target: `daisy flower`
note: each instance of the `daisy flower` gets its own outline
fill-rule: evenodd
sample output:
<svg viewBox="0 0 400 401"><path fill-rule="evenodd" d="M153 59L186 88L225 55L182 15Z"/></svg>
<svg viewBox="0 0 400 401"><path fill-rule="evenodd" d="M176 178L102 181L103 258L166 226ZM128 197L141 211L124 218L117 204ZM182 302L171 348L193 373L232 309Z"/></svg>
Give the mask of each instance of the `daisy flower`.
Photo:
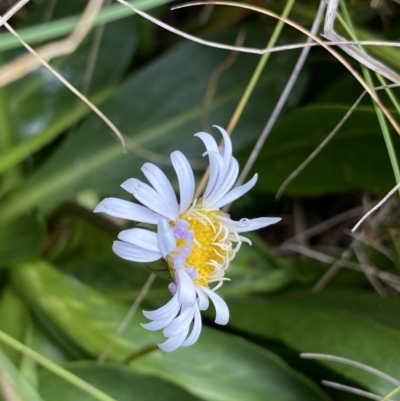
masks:
<svg viewBox="0 0 400 401"><path fill-rule="evenodd" d="M202 324L200 311L208 309L210 299L216 308L216 324L225 325L229 319L229 310L224 300L215 291L226 281L225 272L243 242L252 243L240 233L252 231L278 222L281 218L269 218L243 219L239 221L232 220L229 215L220 210L224 206L236 200L250 190L257 182L257 174L247 183L232 189L237 178L239 170L238 162L232 155L232 146L230 138L225 130L217 126L224 139L225 147L219 148L216 142L210 134L203 132L195 134L204 143L206 151L202 156L208 156L210 167L210 175L203 196L194 200L195 188L195 181L192 169L186 157L179 151L172 152L170 157L178 179L180 194L179 204L172 186L167 177L156 165L149 163L143 165L142 170L150 185L135 178L130 178L120 186L133 195L142 205L115 198L106 198L95 208L94 212L104 212L111 216L154 225L155 231L139 227L121 231L113 245L113 251L122 258L130 261L147 263L162 259L167 263L172 281L168 287L172 295L171 301L155 311L143 311L144 316L151 321L141 326L149 330L162 330L167 340L158 346L163 350L169 352L181 346L189 346L196 342L200 335Z"/></svg>

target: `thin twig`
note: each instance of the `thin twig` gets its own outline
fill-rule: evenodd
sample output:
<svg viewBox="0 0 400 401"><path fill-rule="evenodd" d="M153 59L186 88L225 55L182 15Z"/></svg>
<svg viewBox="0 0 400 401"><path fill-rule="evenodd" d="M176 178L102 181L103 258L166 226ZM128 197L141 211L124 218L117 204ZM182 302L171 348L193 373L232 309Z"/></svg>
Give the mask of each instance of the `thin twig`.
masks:
<svg viewBox="0 0 400 401"><path fill-rule="evenodd" d="M242 184L246 178L259 154L265 142L277 120L296 82L311 48L307 47L302 50L290 77L268 121L262 133L258 139L237 181L236 185L238 186ZM325 4L324 0L321 0L310 32L314 35L316 34L321 23L325 9ZM314 42L312 38L308 36L306 43Z"/></svg>
<svg viewBox="0 0 400 401"><path fill-rule="evenodd" d="M153 283L156 277L156 274L151 273L146 281L128 312L111 339L104 350L99 357L98 360L99 363L104 363L115 344L115 343L122 334L142 302L144 298L147 294Z"/></svg>
<svg viewBox="0 0 400 401"><path fill-rule="evenodd" d="M378 401L382 400L382 396L377 395L373 393L369 392L353 387L330 381L322 380L321 383L327 387L333 388L364 397L369 399ZM390 401L395 401L393 400L387 400Z"/></svg>
<svg viewBox="0 0 400 401"><path fill-rule="evenodd" d="M391 383L396 386L400 386L400 381L393 377L379 370L357 361L354 361L350 359L338 356L328 354L316 353L303 353L299 356L304 359L312 359L329 361L336 362L355 367L370 373Z"/></svg>
<svg viewBox="0 0 400 401"><path fill-rule="evenodd" d="M287 18L284 18L275 13L260 7L238 2L218 0L212 0L210 1L197 1L175 6L171 9L175 9L208 4L212 4L236 7L247 9L267 15L280 20L291 26L306 35L310 37L335 57L354 77L362 86L382 111L396 131L396 132L400 134L400 127L396 121L375 93L365 82L359 73L354 69L350 63L335 50L326 45L320 38L312 34L300 25ZM117 0L120 1L124 0Z"/></svg>
<svg viewBox="0 0 400 401"><path fill-rule="evenodd" d="M29 46L7 22L3 24L21 43L31 54L38 58L44 67L45 67L57 78L71 91L86 104L105 122L114 133L123 146L123 149L125 149L125 141L123 136L113 123L91 102L53 68L42 58L36 53L34 49Z"/></svg>
<svg viewBox="0 0 400 401"><path fill-rule="evenodd" d="M364 220L376 210L380 208L400 187L400 183L399 183L376 205L365 214L351 230L353 232L361 225Z"/></svg>
<svg viewBox="0 0 400 401"><path fill-rule="evenodd" d="M329 134L307 158L289 175L281 185L276 194L275 199L280 199L280 198L287 187L311 162L322 150L333 138L339 130L344 124L356 108L367 93L365 89L339 122ZM385 86L379 86L372 89L376 90L380 90L388 88L399 87L399 84L393 84Z"/></svg>

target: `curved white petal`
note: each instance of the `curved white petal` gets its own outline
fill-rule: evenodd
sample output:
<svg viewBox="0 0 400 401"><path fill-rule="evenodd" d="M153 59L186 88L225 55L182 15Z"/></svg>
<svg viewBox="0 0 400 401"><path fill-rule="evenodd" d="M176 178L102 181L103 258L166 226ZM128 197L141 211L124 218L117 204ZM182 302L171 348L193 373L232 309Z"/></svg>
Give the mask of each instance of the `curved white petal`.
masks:
<svg viewBox="0 0 400 401"><path fill-rule="evenodd" d="M217 125L213 125L213 127L216 127L221 133L224 139L224 149L223 156L226 167L227 169L230 165L232 157L232 143L229 134L224 129Z"/></svg>
<svg viewBox="0 0 400 401"><path fill-rule="evenodd" d="M195 307L194 314L194 322L191 333L190 334L187 338L182 344L182 346L189 346L195 343L198 339L200 335L202 326L202 321L200 312L198 307Z"/></svg>
<svg viewBox="0 0 400 401"><path fill-rule="evenodd" d="M157 192L163 197L165 201L169 203L177 215L179 210L177 199L175 193L171 184L167 177L161 169L155 165L151 163L145 163L142 167L142 171L150 183Z"/></svg>
<svg viewBox="0 0 400 401"><path fill-rule="evenodd" d="M142 262L144 263L156 261L162 257L161 253L152 251L139 247L135 245L119 241L114 241L112 248L115 254L124 259L137 262Z"/></svg>
<svg viewBox="0 0 400 401"><path fill-rule="evenodd" d="M162 329L172 322L176 317L176 312L175 314L173 310L169 315L166 314L161 318L157 320L153 320L152 322L141 324L142 327L148 330L152 330L153 331Z"/></svg>
<svg viewBox="0 0 400 401"><path fill-rule="evenodd" d="M104 198L96 207L93 212L97 213L104 212L111 216L128 220L152 224L157 224L157 223L161 216L146 207L124 200L116 198Z"/></svg>
<svg viewBox="0 0 400 401"><path fill-rule="evenodd" d="M222 184L224 182L225 172L225 166L223 161L223 157L218 153L210 152L206 154L209 156L210 170L210 174L208 182L203 198L206 202L210 198L212 198L214 194Z"/></svg>
<svg viewBox="0 0 400 401"><path fill-rule="evenodd" d="M243 219L239 221L234 221L224 217L218 215L218 220L222 221L234 229L237 233L253 231L267 226L279 222L282 218L270 218L266 217L251 219Z"/></svg>
<svg viewBox="0 0 400 401"><path fill-rule="evenodd" d="M236 159L233 157L230 165L228 171L225 171L225 175L223 180L220 185L217 185L214 191L209 196L206 201L208 205L213 205L214 201L219 199L223 197L223 196L227 194L234 184L237 178L239 171L239 165Z"/></svg>
<svg viewBox="0 0 400 401"><path fill-rule="evenodd" d="M203 290L202 292L202 287L198 285L196 285L196 290L198 297L197 301L200 310L207 310L209 306L209 299L205 292Z"/></svg>
<svg viewBox="0 0 400 401"><path fill-rule="evenodd" d="M158 231L157 235L158 239L158 245L162 255L165 257L170 253L176 248L176 242L173 229L172 228L165 219L160 219L158 223Z"/></svg>
<svg viewBox="0 0 400 401"><path fill-rule="evenodd" d="M154 252L160 253L160 249L158 245L157 234L149 230L141 228L132 228L134 229L123 230L118 234L118 238L123 241Z"/></svg>
<svg viewBox="0 0 400 401"><path fill-rule="evenodd" d="M162 307L157 309L153 311L143 311L143 315L147 318L151 320L159 320L164 318L167 316L173 316L173 318L177 315L180 309L181 305L176 295L169 301L169 302Z"/></svg>
<svg viewBox="0 0 400 401"><path fill-rule="evenodd" d="M193 319L196 307L196 306L189 307L183 308L179 316L174 319L164 328L163 333L166 337L172 337L178 335L189 327Z"/></svg>
<svg viewBox="0 0 400 401"><path fill-rule="evenodd" d="M196 293L195 286L191 278L184 268L175 269L175 280L177 287L177 292L176 294L180 303L185 306L193 306L195 302L196 298Z"/></svg>
<svg viewBox="0 0 400 401"><path fill-rule="evenodd" d="M178 335L173 337L171 337L166 341L164 343L158 344L159 348L165 352L170 352L175 350L180 347L186 338L188 333L189 327L188 325L187 329Z"/></svg>
<svg viewBox="0 0 400 401"><path fill-rule="evenodd" d="M179 185L180 193L180 211L181 213L187 210L193 200L195 187L195 182L194 178L193 171L186 157L182 153L178 151L171 152L171 161L177 175Z"/></svg>
<svg viewBox="0 0 400 401"><path fill-rule="evenodd" d="M218 153L218 145L214 138L209 134L205 132L199 132L194 135L202 140L208 152L213 152Z"/></svg>
<svg viewBox="0 0 400 401"><path fill-rule="evenodd" d="M234 201L243 195L251 189L255 184L257 180L258 176L256 173L253 178L250 181L243 185L233 189L225 195L220 198L220 199L213 201L212 206L216 208L220 208L227 204L228 204Z"/></svg>
<svg viewBox="0 0 400 401"><path fill-rule="evenodd" d="M208 296L212 301L214 304L216 311L216 316L215 323L222 325L226 325L228 323L229 319L229 311L228 307L226 303L221 297L211 290L209 288L203 287L202 289Z"/></svg>
<svg viewBox="0 0 400 401"><path fill-rule="evenodd" d="M141 203L162 216L166 217L171 220L174 220L178 217L172 206L164 200L164 198L159 194L150 186L134 178L132 178L125 181L121 186L125 190L133 194Z"/></svg>

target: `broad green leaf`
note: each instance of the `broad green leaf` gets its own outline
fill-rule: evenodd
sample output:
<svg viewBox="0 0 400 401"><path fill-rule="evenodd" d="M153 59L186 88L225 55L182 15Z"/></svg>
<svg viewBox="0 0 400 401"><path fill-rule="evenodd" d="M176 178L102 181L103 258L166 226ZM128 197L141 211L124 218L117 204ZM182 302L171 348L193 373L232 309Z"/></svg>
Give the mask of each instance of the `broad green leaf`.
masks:
<svg viewBox="0 0 400 401"><path fill-rule="evenodd" d="M38 256L45 239L45 229L44 222L33 216L21 216L21 217L9 223L2 224L0 227L0 266L4 266L21 261L25 259Z"/></svg>
<svg viewBox="0 0 400 401"><path fill-rule="evenodd" d="M172 151L179 149L191 158L198 159L197 167L204 169L206 159L201 158L203 148L199 139L193 137L194 133L209 128L200 124L204 96L211 74L227 57L229 53L191 43L183 43L147 65L124 84L113 97L101 108L126 136L128 153L124 154L119 143L112 137L108 128L96 117L89 118L80 128L24 186L8 197L2 205L0 218L11 218L34 206L47 213L61 202L75 197L78 191L88 189L96 190L100 196L127 196L118 186L128 178L139 175L143 160L134 153L137 145L166 156ZM259 135L265 123L265 117L273 108L290 74L295 58L294 53L281 53L272 55L255 91L236 129L233 140L236 150ZM257 56L241 54L233 66L221 76L217 86L214 100L205 111L209 123L226 126L258 61ZM306 82L306 77L302 75L289 101L289 107L297 102ZM265 43L258 29L248 29L248 45ZM234 41L235 35L220 35L214 39L224 41Z"/></svg>
<svg viewBox="0 0 400 401"><path fill-rule="evenodd" d="M240 331L261 337L280 341L297 352L306 352L331 354L355 360L380 370L394 377L400 377L400 368L398 362L400 355L399 343L400 339L400 322L399 313L400 303L398 299L383 298L369 292L343 290L327 291L319 295L293 296L283 300L239 303L234 301L230 303L232 315L230 325ZM374 393L384 395L393 389L393 385L378 377L359 369L338 363L318 361L349 380L356 382Z"/></svg>
<svg viewBox="0 0 400 401"><path fill-rule="evenodd" d="M158 401L161 399L167 401L199 401L200 399L190 394L186 391L178 387L159 378L138 374L122 365L114 364L109 364L101 365L95 362L83 362L70 364L65 366L69 371L119 401ZM85 393L51 373L45 370L40 374L39 391L45 401L92 401L96 399Z"/></svg>
<svg viewBox="0 0 400 401"><path fill-rule="evenodd" d="M201 338L194 346L185 348L166 354L158 350L134 359L136 354L162 340L162 333L148 332L139 326L145 319L137 313L122 336L116 342L109 357L114 360L124 361L128 357L134 358L130 365L133 370L140 373L153 375L173 383L206 400L258 400L262 399L291 400L306 399L310 401L327 399L324 395L310 382L287 366L283 361L273 354L243 339L205 327L203 328ZM52 269L46 262L37 262L23 265L11 272L13 284L34 309L72 340L92 355L97 356L103 351L127 312L127 306L114 302L98 292Z"/></svg>
<svg viewBox="0 0 400 401"><path fill-rule="evenodd" d="M290 196L316 196L334 192L341 193L356 189L379 194L388 192L395 184L393 175L384 141L377 120L373 107L360 106L330 142L287 188L283 194ZM268 140L267 144L261 152L254 166L254 170L267 179L259 180L258 189L265 192L275 193L284 181L317 147L322 141L335 127L348 110L349 106L343 106L339 104L317 104L295 110L276 127ZM395 148L400 149L399 137L394 137Z"/></svg>

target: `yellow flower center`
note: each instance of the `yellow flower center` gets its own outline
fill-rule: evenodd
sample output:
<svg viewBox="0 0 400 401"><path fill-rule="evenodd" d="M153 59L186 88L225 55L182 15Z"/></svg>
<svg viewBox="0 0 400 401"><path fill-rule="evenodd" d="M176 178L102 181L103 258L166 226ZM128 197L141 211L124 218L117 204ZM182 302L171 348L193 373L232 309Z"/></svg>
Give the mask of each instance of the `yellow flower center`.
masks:
<svg viewBox="0 0 400 401"><path fill-rule="evenodd" d="M191 243L183 239L177 239L177 245L178 251L188 244L192 246L192 250L186 259L185 266L192 266L197 272L197 277L193 280L196 285L207 286L210 280L214 278L218 279L223 276L223 271L228 265L232 251L232 244L228 237L228 230L215 216L224 214L218 210L195 209L183 219L188 223L188 230L193 232L194 238Z"/></svg>

